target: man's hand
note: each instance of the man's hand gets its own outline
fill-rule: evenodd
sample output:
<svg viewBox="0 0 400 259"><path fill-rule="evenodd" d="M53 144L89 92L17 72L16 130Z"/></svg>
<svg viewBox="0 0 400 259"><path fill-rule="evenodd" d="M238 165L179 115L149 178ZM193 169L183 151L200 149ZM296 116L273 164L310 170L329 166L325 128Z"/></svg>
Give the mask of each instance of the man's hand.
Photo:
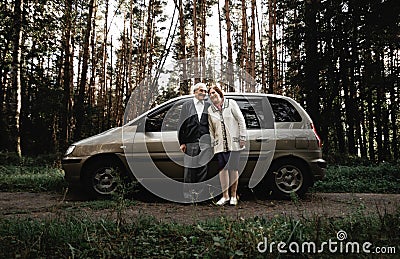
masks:
<svg viewBox="0 0 400 259"><path fill-rule="evenodd" d="M180 144L180 149L184 154L186 151L186 144L182 144L181 146Z"/></svg>
<svg viewBox="0 0 400 259"><path fill-rule="evenodd" d="M243 148L245 145L246 141L244 140L240 140L240 148Z"/></svg>

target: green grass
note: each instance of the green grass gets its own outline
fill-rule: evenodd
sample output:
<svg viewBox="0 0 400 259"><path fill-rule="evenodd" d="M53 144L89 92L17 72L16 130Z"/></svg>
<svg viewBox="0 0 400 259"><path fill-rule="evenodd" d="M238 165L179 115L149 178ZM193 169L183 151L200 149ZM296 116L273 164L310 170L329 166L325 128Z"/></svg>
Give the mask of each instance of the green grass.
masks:
<svg viewBox="0 0 400 259"><path fill-rule="evenodd" d="M19 191L42 192L44 191L49 192L63 192L63 191L67 185L64 179L64 173L61 169L45 166L17 166L8 165L4 166L0 166L0 191Z"/></svg>
<svg viewBox="0 0 400 259"><path fill-rule="evenodd" d="M110 258L114 257L177 258L237 258L241 257L262 258L268 256L269 252L262 254L257 249L257 244L267 238L269 242L314 242L319 244L330 239L336 241L336 235L339 230L347 231L347 241L372 242L374 246L394 246L400 253L400 210L394 214L375 213L365 214L362 207L349 216L338 218L328 218L317 215L309 218L278 217L270 219L256 217L244 220L230 220L222 217L191 225L159 222L153 218L145 216L126 219L123 212L128 206L135 206L135 202L120 197L107 201L82 202L83 207L88 207L97 210L113 208L119 213L117 219L90 218L79 209L71 209L65 208L65 212L51 218L41 219L0 217L0 258ZM399 166L387 164L376 166L343 166L329 167L326 179L317 183L313 190L321 192L373 192L400 193ZM2 165L0 169L0 191L53 191L62 192L66 186L62 170L49 166L19 165ZM321 256L328 258L333 255L328 252ZM278 256L276 245L272 257ZM314 255L301 255L306 258Z"/></svg>
<svg viewBox="0 0 400 259"><path fill-rule="evenodd" d="M335 166L329 167L326 174L326 178L322 181L318 181L313 188L314 191L319 192L341 192L364 193L400 193L400 166L387 163L380 164L382 165L368 166Z"/></svg>
<svg viewBox="0 0 400 259"><path fill-rule="evenodd" d="M142 216L132 219L129 223L103 219L93 220L84 215L72 214L56 218L40 220L34 219L8 219L0 218L0 258L12 258L16 257L29 258L106 258L115 257L126 258L130 257L139 258L222 258L243 257L260 258L271 254L269 251L263 254L257 250L257 244L267 238L268 243L282 241L288 244L294 242L300 243L307 242L314 242L318 245L329 240L338 241L336 236L338 231L343 230L347 233L347 242L371 242L374 247L378 246L395 247L396 251L400 252L400 210L396 215L384 214L372 214L365 215L361 209L353 215L343 218L327 218L318 216L298 219L283 216L270 219L256 217L251 219L241 220L229 220L225 218L212 219L192 225L184 225L172 223L161 223L150 217ZM275 245L271 256L275 257L279 254ZM333 256L326 247L324 257Z"/></svg>
<svg viewBox="0 0 400 259"><path fill-rule="evenodd" d="M334 166L328 167L326 178L322 181L318 181L311 190L313 192L341 192L364 193L400 193L400 166L387 163L373 166ZM64 173L61 169L51 166L17 165L4 165L0 167L0 191L24 191L39 192L43 191L56 192L63 192L68 184L64 180Z"/></svg>

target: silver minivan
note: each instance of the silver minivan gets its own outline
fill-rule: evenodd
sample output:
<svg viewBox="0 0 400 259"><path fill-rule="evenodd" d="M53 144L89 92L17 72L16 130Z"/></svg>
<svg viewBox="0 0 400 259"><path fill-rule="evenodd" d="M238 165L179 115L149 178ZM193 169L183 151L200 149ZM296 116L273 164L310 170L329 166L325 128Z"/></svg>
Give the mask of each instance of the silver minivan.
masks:
<svg viewBox="0 0 400 259"><path fill-rule="evenodd" d="M248 140L249 145L242 159L243 168L240 178L240 184L246 185L251 188L255 187L279 197L289 197L294 192L301 196L313 185L315 181L323 179L326 169L326 162L322 157L321 142L310 117L298 103L289 97L277 95L241 93L225 93L226 98L234 99L238 104L246 121ZM65 179L72 185L81 185L91 196L104 197L111 195L118 187L122 176L131 180L136 179L129 164L129 156L141 157L146 152L157 167L165 176L183 182L183 165L178 161L183 161L183 155L179 150L177 131L180 112L183 103L194 96L182 96L170 100L148 111L132 120L123 127L114 128L89 138L76 142L69 147L62 160L62 166L65 172ZM133 143L144 142L147 150L133 147L128 152L124 137L124 129ZM210 160L208 174L210 178L218 174L216 160ZM127 127L135 130L128 134Z"/></svg>

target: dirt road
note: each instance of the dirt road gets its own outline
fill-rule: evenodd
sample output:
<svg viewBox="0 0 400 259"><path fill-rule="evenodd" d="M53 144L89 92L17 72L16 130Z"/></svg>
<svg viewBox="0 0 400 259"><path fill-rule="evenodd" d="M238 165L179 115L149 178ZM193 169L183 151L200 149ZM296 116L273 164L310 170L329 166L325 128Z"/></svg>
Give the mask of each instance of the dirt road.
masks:
<svg viewBox="0 0 400 259"><path fill-rule="evenodd" d="M363 194L341 193L314 193L308 194L302 199L294 201L286 200L257 199L251 192L242 194L239 205L235 207L228 206L222 207L215 206L212 201L199 204L184 205L157 199L145 193L139 194L121 210L114 205L96 207L87 202L79 200L79 194L67 194L65 198L62 194L20 192L16 193L0 192L0 217L52 218L71 213L84 213L91 217L112 218L116 217L117 212L124 213L126 220L141 215L153 216L162 222L192 223L213 218L224 217L235 219L243 219L256 216L269 218L281 215L300 217L318 216L323 217L341 217L355 213L369 214L374 213L393 213L400 208L400 194Z"/></svg>

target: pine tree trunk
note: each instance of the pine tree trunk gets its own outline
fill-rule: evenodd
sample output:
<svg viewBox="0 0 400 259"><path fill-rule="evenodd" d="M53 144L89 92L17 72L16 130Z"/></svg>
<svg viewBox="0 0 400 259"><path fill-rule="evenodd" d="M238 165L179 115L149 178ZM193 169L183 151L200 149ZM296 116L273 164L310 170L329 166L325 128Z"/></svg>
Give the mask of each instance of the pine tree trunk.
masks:
<svg viewBox="0 0 400 259"><path fill-rule="evenodd" d="M83 48L82 68L79 85L79 91L75 109L76 115L76 125L74 137L75 140L78 140L82 138L82 130L84 118L84 103L86 92L87 77L89 57L89 49L90 37L92 21L93 8L94 4L94 0L90 0L88 8L89 8L85 33L84 37Z"/></svg>
<svg viewBox="0 0 400 259"><path fill-rule="evenodd" d="M23 0L15 0L14 5L13 38L12 37L13 46L12 63L11 67L12 81L12 87L14 95L15 105L15 121L13 133L14 143L14 149L20 158L22 156L21 145L20 117L21 111L22 98L21 93L21 50L22 28Z"/></svg>
<svg viewBox="0 0 400 259"><path fill-rule="evenodd" d="M223 60L223 51L222 34L222 20L220 8L220 4L219 1L217 1L218 11L219 30L219 35L220 53L220 67L221 71L224 71Z"/></svg>
<svg viewBox="0 0 400 259"><path fill-rule="evenodd" d="M200 54L201 60L202 70L202 76L203 80L205 79L206 75L206 66L205 62L206 50L206 19L207 9L206 0L202 0L201 3L202 3L201 8L202 6L201 14L202 12L201 27L201 38L202 38Z"/></svg>
<svg viewBox="0 0 400 259"><path fill-rule="evenodd" d="M189 94L188 83L187 77L186 48L185 24L184 17L183 4L183 0L179 0L179 17L180 37L180 58L182 65L182 77L183 77L180 83L180 94L182 95Z"/></svg>
<svg viewBox="0 0 400 259"><path fill-rule="evenodd" d="M247 53L248 53L247 42L248 37L247 32L248 32L247 17L246 8L247 10L246 4L246 0L242 0L241 6L242 16L242 45L240 57L240 66L243 72L248 72L248 68L247 66L248 62ZM244 73L242 73L241 78L241 91L245 92L247 87L246 80L243 80L245 77Z"/></svg>
<svg viewBox="0 0 400 259"><path fill-rule="evenodd" d="M273 26L274 20L273 13L274 15L273 8L273 0L269 0L268 3L268 11L269 21L268 26L269 24L268 35L268 86L269 84L268 93L273 95L274 91L274 69L273 64L274 66L273 57Z"/></svg>
<svg viewBox="0 0 400 259"><path fill-rule="evenodd" d="M320 61L318 60L317 43L317 30L316 17L318 9L319 0L307 0L305 4L305 52L306 56L305 71L305 79L303 88L304 88L306 95L306 108L316 126L318 132L320 132L321 118L320 114L319 87L319 68L316 64Z"/></svg>
<svg viewBox="0 0 400 259"><path fill-rule="evenodd" d="M227 77L227 81L228 85L227 90L230 92L234 92L234 81L233 60L232 47L231 30L230 9L230 2L229 0L225 0L225 16L227 28L227 36L228 56L228 60L227 73L226 71Z"/></svg>
<svg viewBox="0 0 400 259"><path fill-rule="evenodd" d="M255 38L256 30L255 22L256 18L255 12L256 6L256 0L252 0L251 5L251 19L252 23L251 26L251 34L250 41L251 39L250 50L250 65L249 70L250 68L250 74L253 79L257 78L256 77L255 65L256 61L256 50L255 45L256 36ZM255 85L251 85L247 86L249 87L248 91L251 92L255 92Z"/></svg>
<svg viewBox="0 0 400 259"><path fill-rule="evenodd" d="M194 56L193 65L193 70L194 68L193 74L195 75L194 82L195 84L199 82L200 82L199 70L198 63L198 39L197 33L198 35L197 26L197 0L193 0L193 10L192 14L193 30L193 58Z"/></svg>
<svg viewBox="0 0 400 259"><path fill-rule="evenodd" d="M0 150L4 150L8 149L8 138L6 118L6 110L2 107L4 107L4 103L6 91L7 66L2 67L4 66L1 64L5 64L5 61L6 53L8 53L8 45L7 43L0 55L0 146Z"/></svg>
<svg viewBox="0 0 400 259"><path fill-rule="evenodd" d="M398 115L398 105L397 101L399 96L398 91L396 93L396 85L399 85L399 78L396 74L396 70L399 66L398 61L395 54L396 48L392 46L390 49L390 59L391 63L390 70L391 83L390 94L390 106L391 116L390 114L392 133L392 139L391 148L393 152L393 158L396 162L399 158L398 134L398 123L397 125L398 118L397 113Z"/></svg>
<svg viewBox="0 0 400 259"><path fill-rule="evenodd" d="M256 16L258 29L258 33L260 48L261 67L261 92L263 93L267 93L266 84L265 64L264 55L264 50L262 34L263 28L263 22L262 17L260 20L259 17L258 12L258 8L256 8Z"/></svg>
<svg viewBox="0 0 400 259"><path fill-rule="evenodd" d="M281 90L279 88L278 90L279 82L278 62L277 49L277 28L276 30L277 25L277 21L276 16L277 16L276 0L273 0L273 11L272 9L273 15L273 36L272 40L273 52L273 60L272 58L273 64L273 82L274 92L278 94L281 94Z"/></svg>
<svg viewBox="0 0 400 259"><path fill-rule="evenodd" d="M91 42L91 72L89 85L88 100L88 117L92 119L92 111L94 106L95 96L94 97L95 89L95 85L97 66L96 44L96 19L92 19L92 23ZM97 11L97 0L94 1L93 12L93 17L96 17ZM93 131L89 132L90 133L95 133L92 128L90 129Z"/></svg>
<svg viewBox="0 0 400 259"><path fill-rule="evenodd" d="M63 43L64 56L63 73L63 86L64 90L63 99L63 109L61 115L61 136L60 147L63 152L66 149L69 142L70 112L71 107L70 103L71 93L72 73L71 69L72 65L71 63L73 55L71 48L71 32L72 22L71 18L72 14L72 1L67 1L65 13L65 27Z"/></svg>

